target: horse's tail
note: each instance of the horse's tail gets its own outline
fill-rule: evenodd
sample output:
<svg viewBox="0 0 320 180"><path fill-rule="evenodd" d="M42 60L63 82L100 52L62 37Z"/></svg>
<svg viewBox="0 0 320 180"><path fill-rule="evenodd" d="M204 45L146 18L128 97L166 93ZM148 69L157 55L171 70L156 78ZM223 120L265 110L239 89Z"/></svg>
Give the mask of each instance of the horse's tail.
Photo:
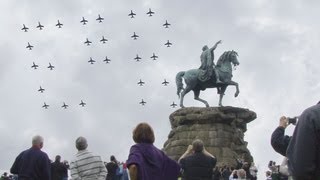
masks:
<svg viewBox="0 0 320 180"><path fill-rule="evenodd" d="M183 88L182 76L184 76L185 72L186 71L182 71L178 73L177 72L176 79L177 91L177 95L179 96L180 99L180 93Z"/></svg>

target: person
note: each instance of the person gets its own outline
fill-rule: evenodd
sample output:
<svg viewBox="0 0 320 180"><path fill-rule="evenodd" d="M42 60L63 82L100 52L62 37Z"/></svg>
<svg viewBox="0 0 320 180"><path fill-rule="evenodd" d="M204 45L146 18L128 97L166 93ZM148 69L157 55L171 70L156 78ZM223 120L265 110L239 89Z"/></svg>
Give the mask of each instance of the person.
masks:
<svg viewBox="0 0 320 180"><path fill-rule="evenodd" d="M0 179L1 180L9 180L12 179L8 176L7 172L4 172Z"/></svg>
<svg viewBox="0 0 320 180"><path fill-rule="evenodd" d="M237 169L237 173L238 179L236 180L247 180L247 176L246 178L247 174L246 171L243 169L239 169L238 171Z"/></svg>
<svg viewBox="0 0 320 180"><path fill-rule="evenodd" d="M249 169L250 171L251 179L253 180L257 180L257 174L258 170L254 163L255 162L251 162L251 165Z"/></svg>
<svg viewBox="0 0 320 180"><path fill-rule="evenodd" d="M70 167L71 175L72 179L79 180L105 180L106 178L107 171L102 160L100 156L95 155L87 150L88 145L87 142L86 138L79 136L76 140L75 144L78 151L76 155L75 159L70 162Z"/></svg>
<svg viewBox="0 0 320 180"><path fill-rule="evenodd" d="M40 149L42 149L44 144L44 140L42 136L38 135L37 135L32 138L32 147L20 153L15 160L10 170L11 174L17 174L19 178L19 179L46 180L50 180L51 176L50 161L47 154Z"/></svg>
<svg viewBox="0 0 320 180"><path fill-rule="evenodd" d="M303 111L297 123L287 149L288 166L291 174L295 180L315 180L320 179L320 101L318 104L310 107Z"/></svg>
<svg viewBox="0 0 320 180"><path fill-rule="evenodd" d="M130 179L133 180L177 180L180 172L180 168L179 164L175 161L171 159L162 151L157 148L153 144L155 140L154 132L152 128L149 124L145 123L139 123L133 131L133 139L136 144L131 146L127 162L126 162L129 173Z"/></svg>
<svg viewBox="0 0 320 180"><path fill-rule="evenodd" d="M118 167L118 163L114 155L111 155L110 158L110 162L106 164L108 165L106 165L107 170L108 174L107 172L107 176L106 180L115 180L116 178L116 172Z"/></svg>
<svg viewBox="0 0 320 180"><path fill-rule="evenodd" d="M52 163L51 164L51 180L62 180L63 176L63 168L64 170L63 164L59 161L61 161L61 157L62 156L58 155L55 157L55 161Z"/></svg>
<svg viewBox="0 0 320 180"><path fill-rule="evenodd" d="M222 43L222 41L220 39L213 47L209 49L207 45L203 46L201 55L200 57L201 61L201 65L199 68L200 70L204 70L199 73L199 80L203 82L204 82L210 79L212 75L213 71L215 74L215 78L216 76L215 82L217 83L221 83L220 78L219 80L219 75L216 68L215 69L214 58L214 51L217 47L218 44Z"/></svg>
<svg viewBox="0 0 320 180"><path fill-rule="evenodd" d="M63 163L62 176L63 176L62 180L68 180L68 174L69 164L67 160L64 160Z"/></svg>
<svg viewBox="0 0 320 180"><path fill-rule="evenodd" d="M273 132L271 138L271 144L274 150L280 154L284 156L286 156L287 147L288 147L291 137L287 135L285 135L285 130L289 124L288 118L284 116L282 116L279 121L279 125Z"/></svg>
<svg viewBox="0 0 320 180"><path fill-rule="evenodd" d="M215 166L217 161L215 157L207 151L205 150L204 145L202 140L198 139L197 139L192 142L192 145L189 145L185 153L180 157L178 161L180 164L183 171L183 173L185 180L194 179L211 180L213 174L213 170Z"/></svg>
<svg viewBox="0 0 320 180"><path fill-rule="evenodd" d="M272 180L271 174L272 175L271 171L266 171L266 180Z"/></svg>

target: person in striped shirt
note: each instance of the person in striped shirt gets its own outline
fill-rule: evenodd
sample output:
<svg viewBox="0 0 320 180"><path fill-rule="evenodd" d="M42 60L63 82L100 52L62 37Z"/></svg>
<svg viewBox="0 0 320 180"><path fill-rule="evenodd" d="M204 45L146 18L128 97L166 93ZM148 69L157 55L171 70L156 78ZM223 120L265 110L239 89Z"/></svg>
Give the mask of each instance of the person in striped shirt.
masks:
<svg viewBox="0 0 320 180"><path fill-rule="evenodd" d="M76 147L78 151L74 160L70 162L70 166L71 176L73 180L104 180L106 179L107 171L105 166L100 156L95 155L87 150L87 145L88 147L87 140L83 137L79 137L76 141Z"/></svg>

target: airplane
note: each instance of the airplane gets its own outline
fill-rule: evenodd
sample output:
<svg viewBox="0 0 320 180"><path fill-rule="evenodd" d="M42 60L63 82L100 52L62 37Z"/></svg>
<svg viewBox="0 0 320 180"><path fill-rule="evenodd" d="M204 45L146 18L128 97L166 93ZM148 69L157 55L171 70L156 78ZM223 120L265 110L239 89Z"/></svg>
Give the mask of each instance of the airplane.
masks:
<svg viewBox="0 0 320 180"><path fill-rule="evenodd" d="M44 101L44 105L42 107L46 109L48 109L49 105L47 105Z"/></svg>
<svg viewBox="0 0 320 180"><path fill-rule="evenodd" d="M88 47L92 42L87 39L89 38L86 38L86 42L85 40L84 44L87 44Z"/></svg>
<svg viewBox="0 0 320 180"><path fill-rule="evenodd" d="M141 104L143 107L146 103L142 98L141 102L138 103Z"/></svg>
<svg viewBox="0 0 320 180"><path fill-rule="evenodd" d="M100 22L98 23L100 23L105 19L101 17L99 13L97 20L96 18L96 20Z"/></svg>
<svg viewBox="0 0 320 180"><path fill-rule="evenodd" d="M61 107L65 109L69 108L68 107L67 103L66 105L65 102L63 102L63 105Z"/></svg>
<svg viewBox="0 0 320 180"><path fill-rule="evenodd" d="M169 47L173 44L169 42L169 40L166 41L168 42L164 44L168 46L166 47Z"/></svg>
<svg viewBox="0 0 320 180"><path fill-rule="evenodd" d="M138 39L136 38L140 36L136 35L135 31L134 34L130 37L133 38L134 40Z"/></svg>
<svg viewBox="0 0 320 180"><path fill-rule="evenodd" d="M97 62L93 60L91 56L90 59L88 62L92 64L94 64L94 62Z"/></svg>
<svg viewBox="0 0 320 180"><path fill-rule="evenodd" d="M155 59L159 57L155 55L155 53L153 53L153 55L149 58L153 58L151 59L155 60L157 60Z"/></svg>
<svg viewBox="0 0 320 180"><path fill-rule="evenodd" d="M133 17L137 14L133 13L132 9L130 14L127 15L130 16L132 17L130 18L135 18Z"/></svg>
<svg viewBox="0 0 320 180"><path fill-rule="evenodd" d="M143 58L139 57L138 53L134 59L138 62L141 61L139 60Z"/></svg>
<svg viewBox="0 0 320 180"><path fill-rule="evenodd" d="M24 32L28 32L27 31L29 28L24 25L26 24L23 24L23 28L20 30L23 30Z"/></svg>
<svg viewBox="0 0 320 180"><path fill-rule="evenodd" d="M50 63L48 64L50 65L46 68L50 68L48 69L52 70L56 67L50 64L52 63Z"/></svg>
<svg viewBox="0 0 320 180"><path fill-rule="evenodd" d="M36 69L40 66L36 65L33 61L33 65L30 67Z"/></svg>
<svg viewBox="0 0 320 180"><path fill-rule="evenodd" d="M38 30L42 30L44 26L40 24L42 23L38 22L38 26L35 27L40 29Z"/></svg>
<svg viewBox="0 0 320 180"><path fill-rule="evenodd" d="M29 44L31 43L28 42L28 45L25 47L30 49L28 50L32 50L33 46Z"/></svg>
<svg viewBox="0 0 320 180"><path fill-rule="evenodd" d="M87 20L83 17L82 16L82 20L79 22L84 24L82 25L87 25L85 24L89 21Z"/></svg>
<svg viewBox="0 0 320 180"><path fill-rule="evenodd" d="M165 81L161 83L165 86L167 86L169 84L168 80L167 82L166 79L163 80Z"/></svg>
<svg viewBox="0 0 320 180"><path fill-rule="evenodd" d="M38 91L42 93L46 90L44 89L40 86L39 90Z"/></svg>
<svg viewBox="0 0 320 180"><path fill-rule="evenodd" d="M55 25L59 27L57 28L60 28L64 25L61 23L60 22L58 19L58 23Z"/></svg>
<svg viewBox="0 0 320 180"><path fill-rule="evenodd" d="M103 37L105 36L102 36L102 39L100 40L102 43L106 43L106 41L109 41Z"/></svg>
<svg viewBox="0 0 320 180"><path fill-rule="evenodd" d="M110 59L108 59L107 56L106 57L103 61L107 63L108 63L112 60Z"/></svg>
<svg viewBox="0 0 320 180"><path fill-rule="evenodd" d="M149 10L146 14L148 14L150 18L152 15L153 14L154 14L153 10L152 12L151 9L150 7Z"/></svg>
<svg viewBox="0 0 320 180"><path fill-rule="evenodd" d="M138 85L143 86L143 84L145 84L145 82L143 82L140 78L140 81L136 84L140 84Z"/></svg>
<svg viewBox="0 0 320 180"><path fill-rule="evenodd" d="M174 108L178 105L173 102L170 106L172 106L172 108Z"/></svg>
<svg viewBox="0 0 320 180"><path fill-rule="evenodd" d="M83 107L87 104L82 101L84 100L81 100L81 103L79 105Z"/></svg>
<svg viewBox="0 0 320 180"><path fill-rule="evenodd" d="M168 23L166 19L166 21L165 24L162 25L166 27L164 28L168 28L171 24Z"/></svg>

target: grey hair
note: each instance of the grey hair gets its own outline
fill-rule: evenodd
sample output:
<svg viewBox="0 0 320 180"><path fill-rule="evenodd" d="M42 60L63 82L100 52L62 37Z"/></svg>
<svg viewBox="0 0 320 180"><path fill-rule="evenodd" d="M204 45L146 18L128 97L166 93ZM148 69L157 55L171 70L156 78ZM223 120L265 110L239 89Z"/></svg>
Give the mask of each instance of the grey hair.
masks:
<svg viewBox="0 0 320 180"><path fill-rule="evenodd" d="M32 145L41 145L42 144L44 140L42 136L38 135L35 135L32 139Z"/></svg>
<svg viewBox="0 0 320 180"><path fill-rule="evenodd" d="M76 142L76 148L79 150L85 150L87 147L88 146L86 138L80 136L80 137L77 138L75 144Z"/></svg>
<svg viewBox="0 0 320 180"><path fill-rule="evenodd" d="M202 152L204 148L203 141L199 139L195 139L197 140L194 140L192 144L193 148L194 151L197 152Z"/></svg>

